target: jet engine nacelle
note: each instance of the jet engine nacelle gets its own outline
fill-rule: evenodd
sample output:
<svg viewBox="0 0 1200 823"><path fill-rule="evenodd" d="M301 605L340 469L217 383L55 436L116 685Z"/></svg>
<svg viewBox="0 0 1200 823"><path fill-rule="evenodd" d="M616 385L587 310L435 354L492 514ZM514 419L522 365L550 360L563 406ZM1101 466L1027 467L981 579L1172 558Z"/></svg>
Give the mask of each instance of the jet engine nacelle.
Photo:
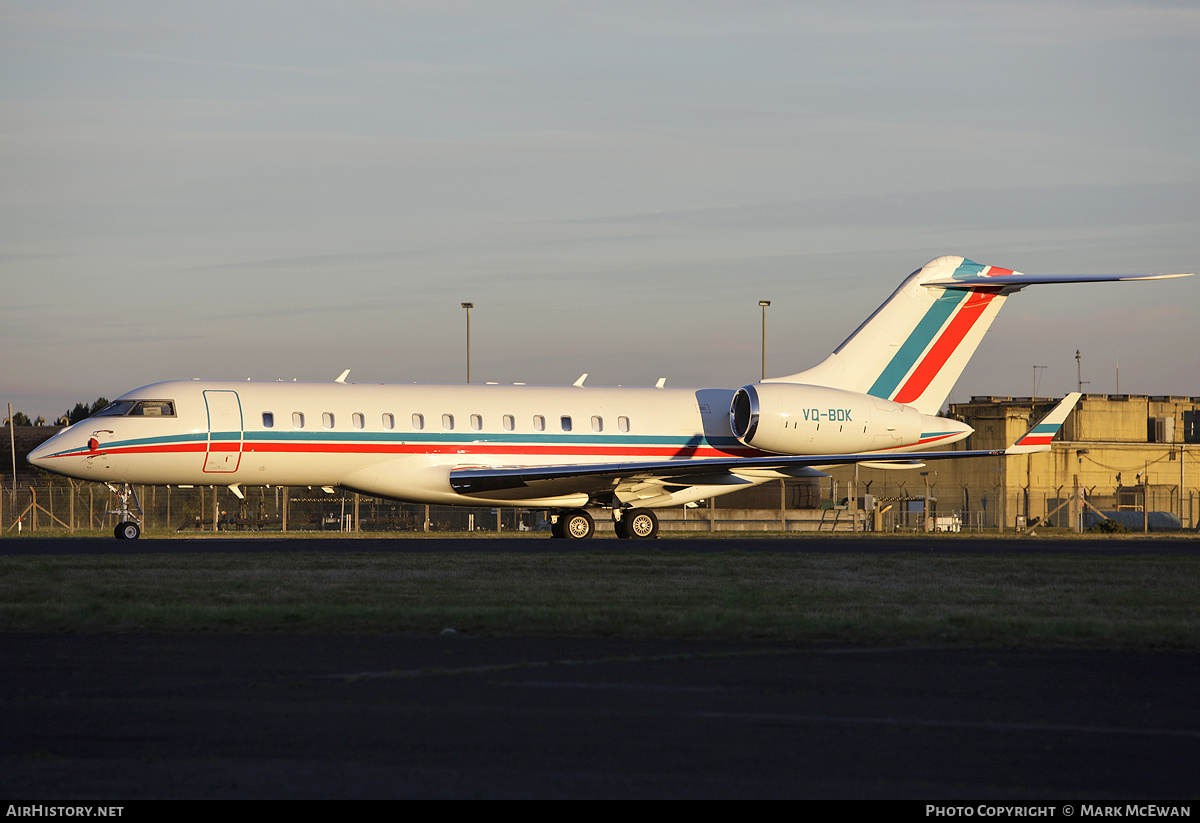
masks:
<svg viewBox="0 0 1200 823"><path fill-rule="evenodd" d="M730 423L734 434L744 444L763 451L782 454L839 454L864 452L914 445L921 440L924 415L915 408L865 394L811 385L784 383L761 383L742 387L735 393L730 410Z"/></svg>

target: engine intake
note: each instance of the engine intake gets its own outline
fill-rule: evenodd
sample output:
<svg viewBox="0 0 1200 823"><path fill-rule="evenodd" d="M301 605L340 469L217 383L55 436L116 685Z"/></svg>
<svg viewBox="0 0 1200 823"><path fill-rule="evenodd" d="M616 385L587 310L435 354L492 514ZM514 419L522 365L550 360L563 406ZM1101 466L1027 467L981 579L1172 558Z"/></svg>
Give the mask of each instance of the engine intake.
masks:
<svg viewBox="0 0 1200 823"><path fill-rule="evenodd" d="M744 443L752 439L757 428L759 417L759 408L758 395L753 386L747 386L738 390L735 394L731 405L730 420L732 430L736 437Z"/></svg>
<svg viewBox="0 0 1200 823"><path fill-rule="evenodd" d="M733 434L744 444L763 451L782 454L830 454L866 452L918 444L920 440L924 416L914 408L864 394L811 385L783 383L760 383L742 387L735 393L730 406L730 424Z"/></svg>

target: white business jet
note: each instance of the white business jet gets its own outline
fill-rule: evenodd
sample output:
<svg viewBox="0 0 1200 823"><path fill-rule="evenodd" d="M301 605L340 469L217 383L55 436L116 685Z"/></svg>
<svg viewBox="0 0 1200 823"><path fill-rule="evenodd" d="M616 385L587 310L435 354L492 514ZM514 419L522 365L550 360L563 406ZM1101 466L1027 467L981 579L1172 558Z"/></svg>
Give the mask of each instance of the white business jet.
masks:
<svg viewBox="0 0 1200 823"><path fill-rule="evenodd" d="M582 377L574 386L353 384L343 375L329 383L184 380L155 383L129 392L98 413L56 434L28 456L35 466L75 478L106 482L120 498L116 538L135 539L140 535L140 508L132 484L226 485L240 497L244 486L332 486L383 498L431 504L538 507L553 510L555 537L581 539L594 535L593 511L610 510L619 537L641 539L657 536L655 508L687 504L782 478L821 476L820 467L851 463L910 468L931 460L1044 452L1080 395L1071 394L1015 444L999 451L945 451L946 446L967 438L972 428L936 414L1008 295L1034 284L1172 278L1183 274L1030 276L949 256L932 261L905 279L893 295L824 361L805 371L733 389L587 387Z"/></svg>

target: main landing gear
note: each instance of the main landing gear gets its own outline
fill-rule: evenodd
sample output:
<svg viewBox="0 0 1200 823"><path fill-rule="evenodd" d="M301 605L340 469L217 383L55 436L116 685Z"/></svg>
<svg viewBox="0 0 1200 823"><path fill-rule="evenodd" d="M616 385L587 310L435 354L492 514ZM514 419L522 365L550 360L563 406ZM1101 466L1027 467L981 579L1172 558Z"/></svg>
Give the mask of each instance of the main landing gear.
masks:
<svg viewBox="0 0 1200 823"><path fill-rule="evenodd" d="M118 515L120 521L113 532L116 539L135 540L139 538L141 533L142 508L135 492L131 484L126 483L119 487L112 483L105 483L108 487L118 498L118 507L106 513Z"/></svg>
<svg viewBox="0 0 1200 823"><path fill-rule="evenodd" d="M624 510L620 519L615 521L614 527L618 537L625 539L653 539L657 537L659 525L656 515L649 509L635 509Z"/></svg>
<svg viewBox="0 0 1200 823"><path fill-rule="evenodd" d="M580 509L572 509L559 514L551 528L552 536L556 538L579 539L587 539L593 536L595 529L594 520L586 510Z"/></svg>
<svg viewBox="0 0 1200 823"><path fill-rule="evenodd" d="M616 512L617 517L614 521L614 529L618 537L624 539L653 539L657 537L659 525L656 515L650 509L629 509ZM595 524L591 515L585 509L571 509L560 513L551 527L552 537L579 540L591 538L595 532Z"/></svg>

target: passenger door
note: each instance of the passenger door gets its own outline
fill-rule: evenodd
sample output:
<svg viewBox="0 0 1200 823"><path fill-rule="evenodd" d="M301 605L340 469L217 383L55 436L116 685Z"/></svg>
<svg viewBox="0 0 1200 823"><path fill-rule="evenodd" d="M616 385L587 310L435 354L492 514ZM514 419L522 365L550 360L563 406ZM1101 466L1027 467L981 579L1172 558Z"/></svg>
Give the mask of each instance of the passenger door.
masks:
<svg viewBox="0 0 1200 823"><path fill-rule="evenodd" d="M208 416L208 439L206 456L203 471L213 473L232 473L238 469L243 447L243 422L239 397L235 391L219 390L205 390L204 394Z"/></svg>

